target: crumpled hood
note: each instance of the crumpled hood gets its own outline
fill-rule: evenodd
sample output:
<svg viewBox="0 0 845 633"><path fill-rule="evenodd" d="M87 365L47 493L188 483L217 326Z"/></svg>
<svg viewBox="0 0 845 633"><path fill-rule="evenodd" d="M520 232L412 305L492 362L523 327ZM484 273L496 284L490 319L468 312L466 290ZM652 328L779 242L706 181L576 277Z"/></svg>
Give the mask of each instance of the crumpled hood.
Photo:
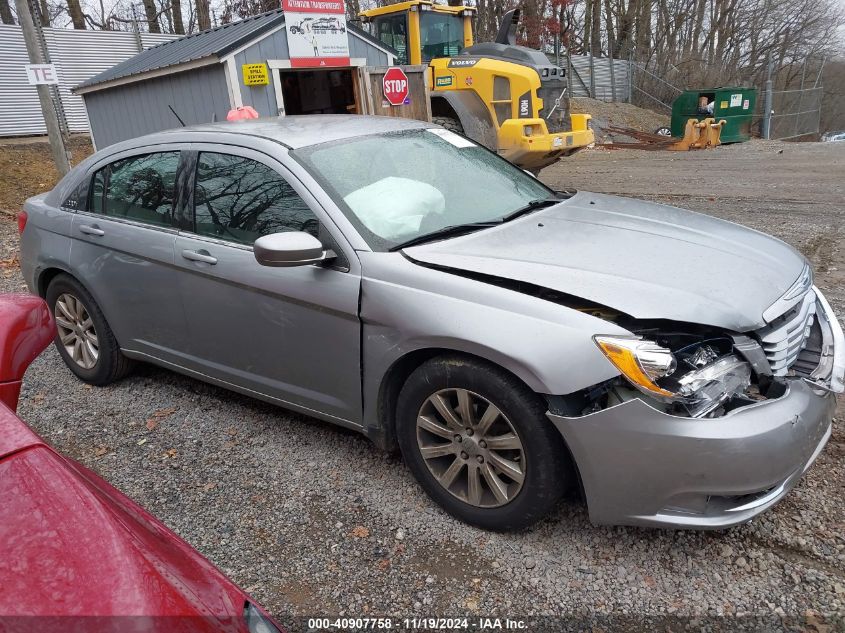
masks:
<svg viewBox="0 0 845 633"><path fill-rule="evenodd" d="M763 312L789 289L802 272L806 262L800 254L782 241L742 226L678 208L615 196L581 192L566 201L503 225L459 237L405 249L405 253L416 262L530 283L599 303L638 318L658 318L711 325L744 332L764 326Z"/></svg>

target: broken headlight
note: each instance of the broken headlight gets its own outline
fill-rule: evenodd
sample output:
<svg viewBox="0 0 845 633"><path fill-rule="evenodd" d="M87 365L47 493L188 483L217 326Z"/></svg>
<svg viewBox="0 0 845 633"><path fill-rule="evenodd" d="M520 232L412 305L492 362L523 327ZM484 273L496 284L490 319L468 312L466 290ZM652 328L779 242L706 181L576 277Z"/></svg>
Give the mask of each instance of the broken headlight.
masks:
<svg viewBox="0 0 845 633"><path fill-rule="evenodd" d="M687 411L691 417L701 417L710 412L735 395L742 392L749 386L751 377L751 369L748 363L731 354L717 359L699 369L694 370L680 376L677 380L679 385L678 394L680 402Z"/></svg>
<svg viewBox="0 0 845 633"><path fill-rule="evenodd" d="M673 393L659 386L655 381L674 372L678 364L671 351L645 339L602 336L596 336L594 340L605 355L616 367L629 382L645 393L664 397L672 397Z"/></svg>
<svg viewBox="0 0 845 633"><path fill-rule="evenodd" d="M751 365L733 353L731 349L722 350L719 345L711 345L704 342L684 346L675 352L648 339L598 336L594 338L602 351L621 373L626 380L643 393L669 403L677 410L683 411L691 417L702 417L712 412L736 396L741 396L751 384Z"/></svg>

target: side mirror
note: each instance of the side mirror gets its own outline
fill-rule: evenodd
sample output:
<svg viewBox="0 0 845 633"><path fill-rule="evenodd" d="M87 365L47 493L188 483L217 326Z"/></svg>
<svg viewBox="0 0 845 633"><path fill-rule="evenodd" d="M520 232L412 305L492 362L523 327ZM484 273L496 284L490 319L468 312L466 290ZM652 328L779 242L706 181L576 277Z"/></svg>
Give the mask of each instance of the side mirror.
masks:
<svg viewBox="0 0 845 633"><path fill-rule="evenodd" d="M335 258L334 252L325 250L321 242L311 234L304 232L284 232L262 236L255 241L253 248L255 258L260 265L272 267L289 267L309 265Z"/></svg>

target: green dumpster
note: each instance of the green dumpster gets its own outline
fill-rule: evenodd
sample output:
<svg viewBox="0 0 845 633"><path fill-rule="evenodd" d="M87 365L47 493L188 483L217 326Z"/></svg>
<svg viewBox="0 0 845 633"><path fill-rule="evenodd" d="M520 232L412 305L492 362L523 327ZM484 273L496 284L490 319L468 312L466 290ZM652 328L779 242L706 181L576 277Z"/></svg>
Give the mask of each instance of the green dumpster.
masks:
<svg viewBox="0 0 845 633"><path fill-rule="evenodd" d="M675 100L672 107L671 132L673 137L683 137L687 119L701 119L711 117L717 120L725 119L726 123L721 131L721 143L731 143L748 141L751 136L751 122L756 102L757 88L739 87L721 87L715 88L685 91Z"/></svg>

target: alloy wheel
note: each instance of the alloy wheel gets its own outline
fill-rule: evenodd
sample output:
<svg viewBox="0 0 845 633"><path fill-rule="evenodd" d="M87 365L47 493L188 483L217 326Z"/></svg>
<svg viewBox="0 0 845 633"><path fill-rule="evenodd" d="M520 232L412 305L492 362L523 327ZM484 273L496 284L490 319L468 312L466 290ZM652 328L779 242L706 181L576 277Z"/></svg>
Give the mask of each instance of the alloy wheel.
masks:
<svg viewBox="0 0 845 633"><path fill-rule="evenodd" d="M522 443L514 427L504 414L487 399L466 389L451 388L439 391L427 398L420 409L417 419L417 439L419 451L431 473L442 487L461 500L476 507L491 508L503 506L513 500L523 487L526 470L526 458Z"/></svg>
<svg viewBox="0 0 845 633"><path fill-rule="evenodd" d="M57 298L54 310L54 315L61 344L71 359L82 368L88 370L93 368L97 363L99 356L99 344L96 330L91 317L86 308L78 298L65 292Z"/></svg>

